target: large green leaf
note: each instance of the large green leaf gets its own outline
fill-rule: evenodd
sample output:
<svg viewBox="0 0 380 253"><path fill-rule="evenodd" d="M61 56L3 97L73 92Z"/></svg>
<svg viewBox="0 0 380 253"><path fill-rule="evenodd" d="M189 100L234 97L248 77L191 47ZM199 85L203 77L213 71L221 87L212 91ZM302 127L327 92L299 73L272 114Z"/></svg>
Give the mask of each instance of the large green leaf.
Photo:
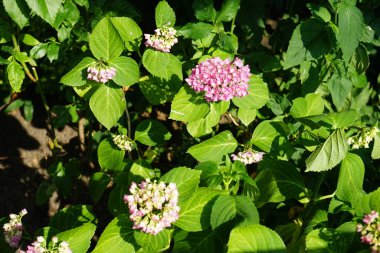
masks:
<svg viewBox="0 0 380 253"><path fill-rule="evenodd" d="M20 92L21 90L22 84L25 77L25 74L23 69L22 66L13 59L8 65L7 68L7 74L9 82L10 85L15 92Z"/></svg>
<svg viewBox="0 0 380 253"><path fill-rule="evenodd" d="M102 253L107 252L120 253L131 252L131 253L135 252L138 247L134 238L134 232L132 229L132 224L127 215L120 215L112 220L107 226L101 235L97 244L93 252L94 253Z"/></svg>
<svg viewBox="0 0 380 253"><path fill-rule="evenodd" d="M348 127L352 126L358 118L359 117L358 113L354 110L347 110L349 111L344 111L331 113L322 115L319 115L302 118L298 118L299 121L314 128L319 128L322 126L328 127L334 129L336 129Z"/></svg>
<svg viewBox="0 0 380 253"><path fill-rule="evenodd" d="M286 253L287 251L284 243L281 238L277 233L270 229L261 225L256 224L248 226L234 228L231 232L228 245L228 253L239 253L243 252L260 253Z"/></svg>
<svg viewBox="0 0 380 253"><path fill-rule="evenodd" d="M201 162L210 161L221 161L224 156L230 153L234 152L238 144L230 131L226 130L211 138L207 140L193 146L189 148L187 152L191 154L194 158Z"/></svg>
<svg viewBox="0 0 380 253"><path fill-rule="evenodd" d="M340 163L346 155L347 147L347 142L346 138L342 129L337 129L330 135L324 143L316 148L313 152L306 160L306 172L319 172L329 170L331 169Z"/></svg>
<svg viewBox="0 0 380 253"><path fill-rule="evenodd" d="M89 187L90 195L93 201L96 202L100 200L103 195L103 194L111 180L111 178L109 175L102 172L96 172L90 176Z"/></svg>
<svg viewBox="0 0 380 253"><path fill-rule="evenodd" d="M155 12L155 17L156 25L157 27L170 26L174 26L176 19L175 14L173 10L170 6L166 1L160 1L156 7Z"/></svg>
<svg viewBox="0 0 380 253"><path fill-rule="evenodd" d="M27 25L28 25L29 15L29 11L27 6L23 0L3 0L3 4L5 9L8 14L12 19L20 28L21 29Z"/></svg>
<svg viewBox="0 0 380 253"><path fill-rule="evenodd" d="M223 192L207 188L198 188L193 194L191 198L181 205L181 209L180 211L179 218L176 222L175 225L186 231L190 231L194 232L203 230L210 226L209 218L210 218L213 201L216 196Z"/></svg>
<svg viewBox="0 0 380 253"><path fill-rule="evenodd" d="M90 206L82 205L74 205L67 208L65 208L59 211L51 218L49 222L49 226L56 229L60 231L64 231L78 227L89 222L94 222L96 219Z"/></svg>
<svg viewBox="0 0 380 253"><path fill-rule="evenodd" d="M117 57L122 53L124 47L124 43L119 34L108 17L104 17L95 27L92 33L89 37L89 46L92 53L98 60L108 61Z"/></svg>
<svg viewBox="0 0 380 253"><path fill-rule="evenodd" d="M173 100L174 96L178 93L182 85L181 80L175 76L171 79L167 81L167 80L160 78L152 76L145 76L139 79L139 85L140 89L147 100L153 105L157 105L165 103L165 102Z"/></svg>
<svg viewBox="0 0 380 253"><path fill-rule="evenodd" d="M62 0L26 0L27 3L31 10L35 13L52 26L55 26L57 15L61 7Z"/></svg>
<svg viewBox="0 0 380 253"><path fill-rule="evenodd" d="M282 135L286 135L286 131L287 126L282 122L281 121L277 121L265 120L267 121L262 121L255 129L252 136L251 143L255 146L266 152L270 152L271 148L273 142L277 137Z"/></svg>
<svg viewBox="0 0 380 253"><path fill-rule="evenodd" d="M348 246L349 246L346 241L344 236L340 234L337 230L329 228L321 228L312 231L306 235L306 248L308 252L319 253L343 253L347 252Z"/></svg>
<svg viewBox="0 0 380 253"><path fill-rule="evenodd" d="M195 16L198 20L203 21L209 21L214 22L217 13L213 5L213 0L194 0L192 6L193 7L195 14Z"/></svg>
<svg viewBox="0 0 380 253"><path fill-rule="evenodd" d="M152 253L161 252L165 249L169 248L171 239L171 232L167 229L162 231L155 235L149 234L143 232L137 231L134 232L134 237L136 241L142 248L144 253Z"/></svg>
<svg viewBox="0 0 380 253"><path fill-rule="evenodd" d="M163 144L171 138L171 134L163 124L155 120L144 120L137 125L135 133L135 140L136 140L143 144L150 146L160 145Z"/></svg>
<svg viewBox="0 0 380 253"><path fill-rule="evenodd" d="M122 115L126 107L126 102L123 91L119 88L115 88L110 86L106 84L102 84L91 97L90 102L90 106L91 110L94 114L98 121L108 129L115 125L119 119Z"/></svg>
<svg viewBox="0 0 380 253"><path fill-rule="evenodd" d="M142 32L140 28L134 20L130 18L126 17L111 17L111 22L118 32L120 36L124 42L126 47L129 51L134 51L138 50L142 39Z"/></svg>
<svg viewBox="0 0 380 253"><path fill-rule="evenodd" d="M259 198L254 202L260 207L269 202L281 202L291 198L297 198L304 190L305 186L302 178L300 174L297 169L288 162L280 161L269 161L261 165L261 170L255 180L257 186L260 192Z"/></svg>
<svg viewBox="0 0 380 253"><path fill-rule="evenodd" d="M93 237L96 229L95 225L91 223L87 223L77 228L76 228L62 232L56 235L57 236L59 240L65 241L68 243L72 253L78 253L87 252L90 246L92 237Z"/></svg>
<svg viewBox="0 0 380 253"><path fill-rule="evenodd" d="M371 153L372 160L373 159L380 159L380 137L377 133L374 139L373 149Z"/></svg>
<svg viewBox="0 0 380 253"><path fill-rule="evenodd" d="M365 170L363 161L361 159L357 154L347 153L346 157L342 161L338 181L336 192L336 196L341 200L350 202L354 199L356 195L365 193L362 188L363 186L364 174Z"/></svg>
<svg viewBox="0 0 380 253"><path fill-rule="evenodd" d="M243 223L240 225L244 225L259 224L259 215L257 210L255 206L251 200L246 196L240 196L220 195L218 197L213 205L210 219L210 223L213 230L217 229L220 226L234 219L237 224L239 222L238 218L242 219Z"/></svg>
<svg viewBox="0 0 380 253"><path fill-rule="evenodd" d="M338 110L344 105L345 101L352 89L353 84L351 80L345 77L338 75L334 75L329 79L328 84L328 88L331 94L333 102L335 106Z"/></svg>
<svg viewBox="0 0 380 253"><path fill-rule="evenodd" d="M183 37L186 38L194 39L195 40L204 38L210 35L214 28L211 24L202 22L197 22L199 23L189 23L185 25L178 30L178 35Z"/></svg>
<svg viewBox="0 0 380 253"><path fill-rule="evenodd" d="M253 122L256 117L257 111L256 109L251 109L239 108L238 111L238 117L245 126L247 126L251 123Z"/></svg>
<svg viewBox="0 0 380 253"><path fill-rule="evenodd" d="M169 118L175 120L187 122L192 122L200 119L207 115L209 111L209 106L206 102L201 95L195 93L192 89L187 86L182 88L174 98L172 102L170 114Z"/></svg>
<svg viewBox="0 0 380 253"><path fill-rule="evenodd" d="M324 109L324 103L322 97L318 94L307 94L305 98L297 98L293 101L293 105L290 111L290 115L291 115L296 118L311 116L315 115L322 114Z"/></svg>
<svg viewBox="0 0 380 253"><path fill-rule="evenodd" d="M231 21L234 17L235 18L240 7L240 0L224 0L220 11L217 14L216 19L216 23L225 22Z"/></svg>
<svg viewBox="0 0 380 253"><path fill-rule="evenodd" d="M240 108L251 109L258 109L265 105L268 102L269 98L269 92L266 84L260 77L255 75L251 75L251 76L248 83L249 84L248 91L248 95L247 95L243 97L236 97L232 99L233 103Z"/></svg>
<svg viewBox="0 0 380 253"><path fill-rule="evenodd" d="M123 164L123 160L125 155L125 151L120 149L115 145L111 139L107 138L108 139L105 139L99 144L97 152L98 156L98 160L100 167L104 170L119 170L122 168Z"/></svg>
<svg viewBox="0 0 380 253"><path fill-rule="evenodd" d="M177 187L179 194L179 203L181 203L187 200L191 197L198 187L198 185L200 181L200 177L201 171L188 168L184 167L179 167L172 169L160 178L160 181L162 181L166 183L175 183Z"/></svg>
<svg viewBox="0 0 380 253"><path fill-rule="evenodd" d="M187 232L182 230L175 234L174 241L174 246L172 252L175 253L202 253L219 252L223 252L224 245L217 241L216 232L208 229L198 232ZM219 250L218 248L219 245Z"/></svg>
<svg viewBox="0 0 380 253"><path fill-rule="evenodd" d="M365 27L362 12L357 7L344 5L339 11L338 16L338 29L339 27L338 41L343 53L343 59L348 63L351 57L354 53L359 44L359 41L362 36Z"/></svg>
<svg viewBox="0 0 380 253"><path fill-rule="evenodd" d="M122 56L109 60L109 66L113 67L116 69L116 73L112 80L117 84L121 86L129 86L133 84L138 82L139 78L139 67L137 63L131 58L123 56Z"/></svg>
<svg viewBox="0 0 380 253"><path fill-rule="evenodd" d="M75 86L81 86L86 85L87 81L87 68L95 64L96 60L90 57L85 57L81 62L66 74L61 78L60 82L66 85L77 87Z"/></svg>
<svg viewBox="0 0 380 253"><path fill-rule="evenodd" d="M182 65L180 61L172 54L158 51L148 48L143 55L142 62L144 66L152 75L169 80L175 76L181 80L183 79L182 72Z"/></svg>

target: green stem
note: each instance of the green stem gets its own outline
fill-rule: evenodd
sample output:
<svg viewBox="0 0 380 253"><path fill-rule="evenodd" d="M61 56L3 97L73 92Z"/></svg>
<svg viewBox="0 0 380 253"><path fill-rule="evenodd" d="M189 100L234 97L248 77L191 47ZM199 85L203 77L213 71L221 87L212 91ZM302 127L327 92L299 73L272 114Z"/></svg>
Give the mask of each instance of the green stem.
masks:
<svg viewBox="0 0 380 253"><path fill-rule="evenodd" d="M38 79L34 78L36 77L32 75L27 66L24 62L20 62L24 70L24 71L29 78L30 78L33 83L34 81L34 83L38 81ZM12 40L15 52L19 53L20 52L20 48L16 38L14 34L12 34Z"/></svg>
<svg viewBox="0 0 380 253"><path fill-rule="evenodd" d="M233 19L232 19L230 32L232 35L235 27L236 14Z"/></svg>
<svg viewBox="0 0 380 253"><path fill-rule="evenodd" d="M128 110L128 106L126 106L125 112L127 119L127 134L130 139L131 137L131 120L130 115ZM130 151L128 151L128 155L129 159L132 159L132 156Z"/></svg>

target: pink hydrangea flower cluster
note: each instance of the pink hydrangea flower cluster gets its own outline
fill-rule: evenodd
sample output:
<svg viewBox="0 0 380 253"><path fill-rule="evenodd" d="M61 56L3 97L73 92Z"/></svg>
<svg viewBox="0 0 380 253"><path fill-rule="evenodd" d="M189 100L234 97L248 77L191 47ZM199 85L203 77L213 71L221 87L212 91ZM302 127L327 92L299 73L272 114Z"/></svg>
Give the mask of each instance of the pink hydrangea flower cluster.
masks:
<svg viewBox="0 0 380 253"><path fill-rule="evenodd" d="M236 161L236 160L240 161L246 165L260 162L263 158L264 152L259 152L251 150L245 150L247 151L239 152L237 155L233 154L231 156L232 160Z"/></svg>
<svg viewBox="0 0 380 253"><path fill-rule="evenodd" d="M191 76L185 80L196 92L205 92L205 99L210 102L225 100L226 101L236 97L242 97L248 94L248 83L250 76L250 69L248 65L244 65L242 59L236 58L232 63L230 59L223 60L218 57L215 57L204 61L197 65L192 71Z"/></svg>
<svg viewBox="0 0 380 253"><path fill-rule="evenodd" d="M71 248L70 250L69 245L67 242L63 241L59 243L58 244L58 239L55 235L52 239L52 244L49 248L43 236L38 236L35 242L28 246L26 251L19 251L19 253L72 253Z"/></svg>
<svg viewBox="0 0 380 253"><path fill-rule="evenodd" d="M116 69L112 67L98 67L92 66L87 69L88 74L87 78L88 80L92 80L98 82L105 83L112 79L115 75L116 73Z"/></svg>
<svg viewBox="0 0 380 253"><path fill-rule="evenodd" d="M166 26L162 27L155 30L155 34L153 35L148 34L144 34L144 36L146 40L145 45L149 47L151 47L159 51L166 52L170 52L171 47L178 42L178 40L176 36L177 31L172 27Z"/></svg>
<svg viewBox="0 0 380 253"><path fill-rule="evenodd" d="M362 224L358 224L357 227L357 232L361 232L361 239L363 243L371 245L371 252L374 253L380 253L380 222L379 213L375 211L371 211L371 213L365 215L363 219L364 225Z"/></svg>
<svg viewBox="0 0 380 253"><path fill-rule="evenodd" d="M134 181L130 187L130 191L131 195L124 195L124 201L128 204L130 215L130 219L134 222L133 229L138 229L146 233L155 235L164 229L171 226L178 218L180 209L178 205L178 191L175 183L171 183L167 185L163 182L157 183L156 180L152 182L147 178L146 180L137 185Z"/></svg>
<svg viewBox="0 0 380 253"><path fill-rule="evenodd" d="M22 238L23 228L22 221L21 221L23 216L27 214L27 211L28 210L24 209L20 211L18 215L14 214L10 214L9 216L11 220L3 225L5 241L9 244L10 247L14 248L18 248L20 242Z"/></svg>

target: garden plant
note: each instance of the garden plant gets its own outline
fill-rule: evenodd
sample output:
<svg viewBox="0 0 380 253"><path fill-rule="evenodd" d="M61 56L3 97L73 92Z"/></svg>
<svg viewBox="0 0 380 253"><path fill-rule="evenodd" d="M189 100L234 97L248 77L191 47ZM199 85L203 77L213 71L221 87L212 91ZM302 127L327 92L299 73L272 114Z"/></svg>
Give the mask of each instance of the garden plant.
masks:
<svg viewBox="0 0 380 253"><path fill-rule="evenodd" d="M22 206L7 213L0 211L0 222L3 232L0 238L0 252L120 253L135 252L208 252L255 252L259 253L304 252L375 252L380 253L380 163L380 133L378 123L380 104L379 88L380 80L380 2L376 0L192 0L143 1L131 0L3 0L0 9L0 114L9 114L18 109L27 122L37 118L37 103L43 104L41 113L48 132L46 143L52 152L45 167L46 176L34 193L35 204L46 213L52 197L58 198L61 204L58 210L36 228L27 224L36 215ZM67 126L73 127L77 132L75 149L68 150L56 133Z"/></svg>

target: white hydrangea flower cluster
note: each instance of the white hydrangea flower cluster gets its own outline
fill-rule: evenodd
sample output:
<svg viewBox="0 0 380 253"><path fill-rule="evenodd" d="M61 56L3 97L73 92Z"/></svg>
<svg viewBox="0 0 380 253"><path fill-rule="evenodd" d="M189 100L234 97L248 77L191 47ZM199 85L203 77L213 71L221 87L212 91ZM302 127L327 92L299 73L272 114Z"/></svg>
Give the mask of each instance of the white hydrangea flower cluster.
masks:
<svg viewBox="0 0 380 253"><path fill-rule="evenodd" d="M113 137L113 141L116 146L122 150L127 151L132 151L135 147L134 143L133 142L128 136L124 135L117 135Z"/></svg>
<svg viewBox="0 0 380 253"><path fill-rule="evenodd" d="M69 244L65 241L58 243L58 239L55 235L52 239L52 243L51 247L48 247L47 243L44 238L45 237L39 236L38 236L35 242L34 241L31 245L27 246L27 250L25 251L20 250L19 253L72 253L72 251L69 247Z"/></svg>
<svg viewBox="0 0 380 253"><path fill-rule="evenodd" d="M10 247L14 248L18 248L22 237L23 230L22 217L27 214L27 210L25 209L24 209L20 211L18 215L14 214L9 214L10 219L11 220L3 225L5 241L9 244Z"/></svg>
<svg viewBox="0 0 380 253"><path fill-rule="evenodd" d="M262 160L265 153L263 152L259 152L251 150L245 150L247 151L239 152L237 155L233 154L231 156L232 160L236 161L236 160L240 161L246 165L259 162Z"/></svg>
<svg viewBox="0 0 380 253"><path fill-rule="evenodd" d="M359 133L354 136L349 137L347 141L348 141L348 144L352 146L353 149L365 148L369 148L369 145L375 137L379 130L377 127L373 127L369 128L363 128Z"/></svg>
<svg viewBox="0 0 380 253"><path fill-rule="evenodd" d="M153 48L159 51L166 52L170 52L171 47L178 42L178 40L176 36L177 31L172 27L166 26L162 26L164 27L158 28L156 29L154 35L147 34L143 34L146 40L145 45Z"/></svg>
<svg viewBox="0 0 380 253"><path fill-rule="evenodd" d="M171 183L167 185L163 182L157 183L156 180L152 182L147 178L146 180L137 185L134 181L132 184L130 190L131 195L124 195L124 201L129 205L130 219L134 222L133 229L138 229L146 233L155 235L164 229L171 226L178 218L180 209L178 205L178 191L175 183Z"/></svg>
<svg viewBox="0 0 380 253"><path fill-rule="evenodd" d="M112 67L102 66L92 66L87 69L88 76L87 77L88 80L92 80L98 82L105 83L112 79L115 75L116 73L116 69Z"/></svg>

